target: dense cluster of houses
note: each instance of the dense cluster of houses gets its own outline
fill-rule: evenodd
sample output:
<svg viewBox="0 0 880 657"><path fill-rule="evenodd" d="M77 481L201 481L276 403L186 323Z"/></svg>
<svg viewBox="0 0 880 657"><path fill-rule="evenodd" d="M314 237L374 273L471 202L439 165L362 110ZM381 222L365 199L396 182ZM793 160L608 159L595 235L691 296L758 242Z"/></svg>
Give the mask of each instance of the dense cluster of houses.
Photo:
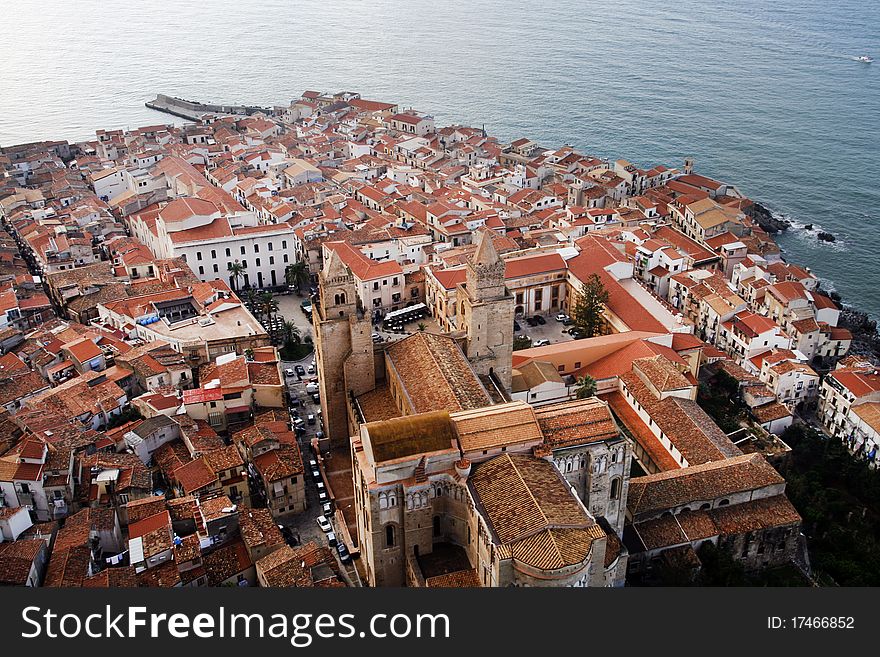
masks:
<svg viewBox="0 0 880 657"><path fill-rule="evenodd" d="M589 544L630 556L630 569L643 570L662 552L688 559L700 540L729 541L756 568L796 552L798 518L760 454L745 454L695 403L698 380L722 372L733 379L757 429L779 435L800 412L815 412L828 431L873 460L880 442L880 380L873 364L847 355L853 336L838 326L840 311L810 271L783 260L778 247L757 222L754 204L733 185L698 175L690 158L678 169L602 159L567 146L552 150L525 138L505 143L478 127L436 125L432 115L351 93L306 92L287 106L257 115L204 115L199 123L104 131L87 143L43 142L0 148L0 530L0 583L35 585L341 585L338 561L325 546L287 546L277 520L306 510L303 456L289 422L277 350L241 298L244 289L285 290L299 280L290 271L299 267L322 292L315 323L323 406L334 446L360 432L360 444L375 444L386 428L360 429L352 399L400 406L402 416L443 410L402 403L386 387L418 358L431 360L440 380L473 385L481 401L445 410L491 412L494 403L536 406L571 403L577 378L591 376L613 430L602 441L625 435L645 477L609 479L601 497L627 507L611 520L589 507L589 485L568 512ZM365 341L365 351L388 349L386 373L344 364L362 338L346 338L349 351L332 364L330 321L365 317L365 336L386 314L424 303L445 341L398 349ZM586 282L598 277L607 292L601 336L510 353L512 319L571 313ZM515 459L478 465L468 495L504 515L503 502L479 473L491 470L529 486L550 476L540 464ZM529 416L536 440L510 446L569 471L543 420ZM383 557L366 567L374 582L422 582L404 554L392 569ZM487 452L469 454L460 438L449 447L449 467L461 483ZM378 464L353 451L351 479L377 486ZM742 537L764 528L780 557L771 559ZM576 584L621 583L626 564L612 574L580 573ZM496 574L478 572L460 581L482 584L514 581L495 560ZM465 419L419 421L416 432L449 431ZM400 452L426 477L424 454L411 446ZM465 524L452 533L441 519L437 531L463 542ZM353 543L364 540L368 529L351 522ZM505 323L491 334L476 318ZM651 492L679 501L659 507ZM493 518L468 519L487 532ZM594 467L586 455L574 467Z"/></svg>

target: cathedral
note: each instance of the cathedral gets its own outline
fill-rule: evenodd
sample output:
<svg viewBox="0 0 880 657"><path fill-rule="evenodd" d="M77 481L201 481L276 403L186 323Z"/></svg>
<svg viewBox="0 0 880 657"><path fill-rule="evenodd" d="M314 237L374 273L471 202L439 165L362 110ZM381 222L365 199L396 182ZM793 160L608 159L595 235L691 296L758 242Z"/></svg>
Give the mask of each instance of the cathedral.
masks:
<svg viewBox="0 0 880 657"><path fill-rule="evenodd" d="M331 453L335 469L342 460L350 460L352 493L333 491L351 507L342 510L351 538L357 544L370 586L620 586L624 580L628 555L621 542L631 450L605 403L595 398L534 407L511 398L514 298L505 285L505 265L487 234L483 234L458 292L459 331L447 335L420 331L390 343L372 344L370 319L359 302L353 276L333 250L319 276L320 302L313 316L317 364L326 437L320 451Z"/></svg>

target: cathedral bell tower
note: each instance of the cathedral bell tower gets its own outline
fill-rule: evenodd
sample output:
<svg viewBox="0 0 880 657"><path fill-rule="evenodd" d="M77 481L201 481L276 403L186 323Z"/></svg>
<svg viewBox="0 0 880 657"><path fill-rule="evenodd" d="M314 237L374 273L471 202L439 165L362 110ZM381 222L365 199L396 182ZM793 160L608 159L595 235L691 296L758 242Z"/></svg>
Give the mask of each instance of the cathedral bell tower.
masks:
<svg viewBox="0 0 880 657"><path fill-rule="evenodd" d="M351 428L348 421L348 392L358 396L375 388L375 369L370 323L359 304L354 276L335 250L331 250L323 269L318 275L320 306L313 313L314 338L316 371L319 375L320 398L325 432L331 447L348 447Z"/></svg>
<svg viewBox="0 0 880 657"><path fill-rule="evenodd" d="M474 257L467 265L466 282L457 289L460 325L466 334L466 355L478 375L493 374L507 391L511 387L514 307L514 298L507 288L505 282L505 264L495 249L490 231L483 232Z"/></svg>

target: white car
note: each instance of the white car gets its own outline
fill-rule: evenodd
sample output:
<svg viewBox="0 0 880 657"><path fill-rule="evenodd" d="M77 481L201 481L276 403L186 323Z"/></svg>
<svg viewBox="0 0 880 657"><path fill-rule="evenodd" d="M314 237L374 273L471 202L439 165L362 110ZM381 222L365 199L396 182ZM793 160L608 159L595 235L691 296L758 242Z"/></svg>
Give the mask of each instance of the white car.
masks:
<svg viewBox="0 0 880 657"><path fill-rule="evenodd" d="M563 313L560 313L555 316L555 320L558 322L564 322L570 319L570 318L567 314Z"/></svg>
<svg viewBox="0 0 880 657"><path fill-rule="evenodd" d="M307 393L312 394L318 392L319 392L319 386L316 382L311 382L306 385L305 389Z"/></svg>
<svg viewBox="0 0 880 657"><path fill-rule="evenodd" d="M550 345L550 341L547 339L540 339L538 340L533 342L532 346L534 347L538 347Z"/></svg>
<svg viewBox="0 0 880 657"><path fill-rule="evenodd" d="M308 374L314 374L316 371L314 362L313 362L308 366L307 370Z"/></svg>
<svg viewBox="0 0 880 657"><path fill-rule="evenodd" d="M293 369L289 368L288 368L284 370L284 373L286 377L291 377L295 374Z"/></svg>
<svg viewBox="0 0 880 657"><path fill-rule="evenodd" d="M317 517L317 523L324 533L328 533L332 532L332 525L323 514Z"/></svg>

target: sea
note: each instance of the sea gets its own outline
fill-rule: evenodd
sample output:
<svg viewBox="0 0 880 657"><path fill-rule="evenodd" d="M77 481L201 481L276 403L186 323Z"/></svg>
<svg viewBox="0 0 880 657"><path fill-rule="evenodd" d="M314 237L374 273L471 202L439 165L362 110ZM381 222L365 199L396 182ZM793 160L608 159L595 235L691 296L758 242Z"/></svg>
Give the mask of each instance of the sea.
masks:
<svg viewBox="0 0 880 657"><path fill-rule="evenodd" d="M876 319L880 315L880 3L875 0L600 0L408 0L404 2L373 0L140 0L20 0L5 3L0 22L0 146L42 139L93 139L93 131L179 121L144 107L158 92L208 102L283 106L306 90L360 92L364 98L390 101L432 113L438 124L460 123L483 127L504 141L526 136L549 148L569 144L597 157L624 158L641 166L681 166L685 157L694 157L698 172L736 184L742 192L793 222L791 229L778 238L786 259L810 267L828 288ZM820 229L833 233L837 241L823 244L815 235ZM870 65L855 60L862 54L878 60Z"/></svg>

